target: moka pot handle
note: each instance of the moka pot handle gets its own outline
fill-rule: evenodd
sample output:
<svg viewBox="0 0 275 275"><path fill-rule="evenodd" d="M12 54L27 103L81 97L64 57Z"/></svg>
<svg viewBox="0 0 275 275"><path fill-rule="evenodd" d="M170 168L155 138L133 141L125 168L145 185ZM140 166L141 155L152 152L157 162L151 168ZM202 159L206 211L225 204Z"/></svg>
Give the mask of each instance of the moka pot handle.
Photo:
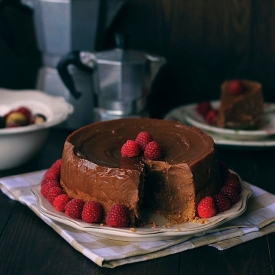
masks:
<svg viewBox="0 0 275 275"><path fill-rule="evenodd" d="M61 79L70 92L76 99L80 98L82 94L78 91L76 89L75 84L70 73L68 69L69 65L73 65L79 69L80 70L86 72L90 74L94 72L94 67L95 63L93 59L93 58L89 58L89 62L87 62L87 54L91 57L92 54L88 52L74 51L72 51L64 56L58 63L57 66L57 70Z"/></svg>

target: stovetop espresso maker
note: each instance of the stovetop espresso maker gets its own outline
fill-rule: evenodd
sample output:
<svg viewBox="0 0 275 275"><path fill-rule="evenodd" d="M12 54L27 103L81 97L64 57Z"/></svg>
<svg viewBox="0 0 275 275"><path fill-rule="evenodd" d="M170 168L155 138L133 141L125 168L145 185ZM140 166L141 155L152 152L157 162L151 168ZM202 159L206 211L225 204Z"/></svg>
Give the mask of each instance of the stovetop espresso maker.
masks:
<svg viewBox="0 0 275 275"><path fill-rule="evenodd" d="M128 0L3 0L0 7L2 11L6 6L23 7L32 10L35 30L38 47L42 54L42 66L39 70L37 79L36 88L49 94L63 97L74 106L74 112L67 121L65 127L73 129L78 128L94 121L93 114L90 110L94 103L94 97L92 93L82 94L82 97L77 99L71 95L61 79L56 68L57 64L64 55L71 51L77 50L82 51L94 51L101 48L106 31L110 26L126 2ZM84 86L88 86L83 90L88 91L92 84L90 75L74 67L70 69L71 76Z"/></svg>
<svg viewBox="0 0 275 275"><path fill-rule="evenodd" d="M147 116L147 98L150 92L152 84L156 76L160 69L166 62L165 58L163 57L129 49L129 39L128 35L116 34L116 41L117 47L113 49L95 53L84 51L74 51L67 54L60 60L57 67L61 78L73 97L77 99L88 93L95 94L97 101L97 105L94 109L94 121L101 121L125 117L140 117ZM73 78L69 71L71 66L73 66L80 70L90 75L92 80L90 87L84 87L82 83Z"/></svg>

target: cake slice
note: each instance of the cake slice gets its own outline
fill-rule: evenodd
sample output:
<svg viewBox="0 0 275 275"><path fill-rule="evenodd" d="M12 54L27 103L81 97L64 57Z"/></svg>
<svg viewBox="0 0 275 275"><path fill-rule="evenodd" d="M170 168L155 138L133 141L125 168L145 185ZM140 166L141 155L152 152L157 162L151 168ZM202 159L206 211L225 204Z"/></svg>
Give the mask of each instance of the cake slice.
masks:
<svg viewBox="0 0 275 275"><path fill-rule="evenodd" d="M222 128L238 129L249 130L253 130L261 128L263 124L263 115L264 101L262 91L262 87L260 83L252 81L246 80L232 80L223 82L221 89L220 105L217 116L213 119L213 125Z"/></svg>

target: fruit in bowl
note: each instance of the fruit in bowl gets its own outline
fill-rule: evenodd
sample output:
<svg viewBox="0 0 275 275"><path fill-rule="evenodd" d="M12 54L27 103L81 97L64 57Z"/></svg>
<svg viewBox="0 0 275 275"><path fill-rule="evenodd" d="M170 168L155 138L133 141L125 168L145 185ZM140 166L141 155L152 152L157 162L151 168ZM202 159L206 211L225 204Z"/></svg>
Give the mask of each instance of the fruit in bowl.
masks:
<svg viewBox="0 0 275 275"><path fill-rule="evenodd" d="M46 121L46 117L42 114L33 114L29 107L22 106L18 108L10 111L6 114L5 115L0 117L0 128L9 128L14 127L29 126L27 125L42 123Z"/></svg>
<svg viewBox="0 0 275 275"><path fill-rule="evenodd" d="M43 147L47 140L50 128L64 122L73 111L73 106L67 102L63 97L58 97L49 95L41 91L35 90L14 90L0 89L0 99L1 97L0 107L0 170L10 169L16 167L25 163L35 156Z"/></svg>

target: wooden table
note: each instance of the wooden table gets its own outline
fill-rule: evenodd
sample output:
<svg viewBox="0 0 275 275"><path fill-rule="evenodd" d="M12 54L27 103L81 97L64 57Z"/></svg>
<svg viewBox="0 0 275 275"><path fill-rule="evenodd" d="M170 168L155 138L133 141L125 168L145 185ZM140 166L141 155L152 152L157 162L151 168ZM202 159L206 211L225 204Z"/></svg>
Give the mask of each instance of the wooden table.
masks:
<svg viewBox="0 0 275 275"><path fill-rule="evenodd" d="M50 227L40 219L26 206L11 200L0 191L0 274L28 274L64 274L68 275L75 274L124 274L167 274L171 275L178 274L206 275L213 274L253 274L275 275L275 237L274 233L234 247L224 251L219 251L214 248L205 246L173 255L149 261L126 265L111 269L99 267L73 248ZM258 151L254 150L240 150L218 147L220 160L224 162L232 169L239 173L244 180L275 194L275 148ZM48 168L55 160L61 157L64 141L69 131L56 129L51 131L49 139L46 146L37 157L28 163L15 169L0 171L0 177L24 173Z"/></svg>

